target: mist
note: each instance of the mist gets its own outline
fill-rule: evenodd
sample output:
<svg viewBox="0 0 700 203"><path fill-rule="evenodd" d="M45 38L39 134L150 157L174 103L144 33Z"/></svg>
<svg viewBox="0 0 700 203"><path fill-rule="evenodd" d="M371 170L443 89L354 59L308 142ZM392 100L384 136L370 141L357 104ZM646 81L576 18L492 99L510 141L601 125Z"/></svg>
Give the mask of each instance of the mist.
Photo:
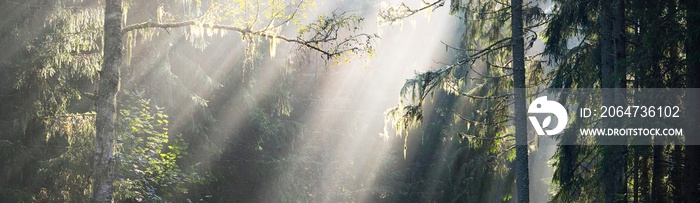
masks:
<svg viewBox="0 0 700 203"><path fill-rule="evenodd" d="M0 202L625 202L700 202L697 156L700 152L692 133L698 131L695 105L700 63L700 45L695 27L700 26L700 8L695 1L511 1L299 0L0 0L0 141ZM609 135L622 129L649 128L652 124L675 133L676 137ZM680 112L679 116L636 116L629 106L643 106ZM654 100L654 105L643 103L645 89L680 91ZM616 110L606 117L594 113L597 106ZM600 95L579 90L620 92ZM576 114L593 109L593 116Z"/></svg>

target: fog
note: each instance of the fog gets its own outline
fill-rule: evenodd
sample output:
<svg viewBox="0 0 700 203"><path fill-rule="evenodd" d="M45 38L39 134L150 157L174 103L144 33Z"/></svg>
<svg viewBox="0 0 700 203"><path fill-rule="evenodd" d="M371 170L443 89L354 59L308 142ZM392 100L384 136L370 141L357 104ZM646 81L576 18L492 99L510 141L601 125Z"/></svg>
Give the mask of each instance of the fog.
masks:
<svg viewBox="0 0 700 203"><path fill-rule="evenodd" d="M278 44L268 38L247 39L238 33L217 31L213 35L197 36L194 28L168 28L129 33L124 37L126 59L122 68L119 102L132 98L149 102L169 115L168 135L171 141L182 138L187 143L187 157L178 161L178 165L196 169L202 177L203 185L191 184L184 196L202 197L201 201L272 202L307 201L320 202L371 202L407 198L406 180L411 180L410 166L431 165L431 175L438 176L446 155L441 153L432 160L419 159L419 150L425 136L401 137L388 123L385 112L400 103L400 91L407 79L414 77L416 73L442 68L456 60L460 51L448 47L459 47L465 29L461 17L449 14L449 5L424 11L395 23L382 23L376 14L392 5L401 5L402 1L395 0L382 2L370 1L331 0L318 2L314 10L306 10L299 23L281 27L279 36L296 36L300 26L317 21L316 17L345 11L363 18L358 28L360 32L375 36L370 42L374 51L370 54L362 52L330 60L318 52L298 44L282 41ZM553 146L533 147L530 155L531 199L536 202L547 201L551 170L547 164L554 151ZM188 20L197 16L190 15L162 14L171 4L158 1L137 3L128 10L124 21L125 25L147 22L159 22L165 19ZM81 96L67 108L69 112L91 112L93 101ZM96 80L86 80L78 85L85 92L96 91ZM100 2L70 2L68 6L98 8ZM9 60L17 47L13 46L10 53L2 54L2 61ZM542 46L539 40L530 53L541 51ZM420 1L405 3L410 7L424 6ZM439 183L432 183L425 191L437 190ZM420 135L429 130L422 128L411 134ZM216 1L203 1L202 9ZM29 29L40 29L41 25L33 25ZM441 93L437 100L448 98ZM116 109L127 109L123 104ZM447 150L439 147L435 152ZM205 11L190 11L196 14Z"/></svg>

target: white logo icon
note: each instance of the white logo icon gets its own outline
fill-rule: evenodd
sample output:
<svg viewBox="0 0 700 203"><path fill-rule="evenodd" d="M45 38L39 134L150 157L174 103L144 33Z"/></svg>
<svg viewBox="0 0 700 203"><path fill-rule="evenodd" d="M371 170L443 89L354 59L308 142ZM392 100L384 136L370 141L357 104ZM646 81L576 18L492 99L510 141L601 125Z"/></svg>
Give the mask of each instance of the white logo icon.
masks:
<svg viewBox="0 0 700 203"><path fill-rule="evenodd" d="M543 129L546 128L550 125L551 121L551 115L549 115L543 120L541 124L535 116L528 116L529 119L537 134L540 135L554 135L562 132L566 126L568 119L568 114L565 108L559 103L555 101L548 101L547 96L543 96L534 100L529 106L528 110L528 114L552 114L556 117L558 122L554 128L545 130Z"/></svg>

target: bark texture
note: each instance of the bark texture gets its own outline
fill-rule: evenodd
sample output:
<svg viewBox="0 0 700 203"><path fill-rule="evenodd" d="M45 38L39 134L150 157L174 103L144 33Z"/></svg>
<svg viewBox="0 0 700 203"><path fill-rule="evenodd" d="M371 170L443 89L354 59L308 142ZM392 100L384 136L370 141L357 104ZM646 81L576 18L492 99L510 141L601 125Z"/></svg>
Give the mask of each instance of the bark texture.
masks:
<svg viewBox="0 0 700 203"><path fill-rule="evenodd" d="M623 86L624 71L622 66L617 65L624 57L623 33L624 29L624 9L622 0L616 0L614 1L601 1L598 17L598 24L600 27L600 37L599 41L601 66L601 87L604 88L602 101L604 106L609 106L623 103L624 93L620 91ZM626 186L625 182L626 178L624 174L626 167L624 156L626 146L621 146L613 145L611 146L602 146L601 175L605 197L605 202L622 202L626 193ZM618 124L611 120L604 121L604 125L612 127ZM602 144L610 142L604 138L600 140ZM616 87L615 91L611 91Z"/></svg>
<svg viewBox="0 0 700 203"><path fill-rule="evenodd" d="M96 121L95 152L93 160L93 197L94 202L113 202L114 165L114 149L116 106L116 97L119 90L120 76L120 68L122 61L122 37L121 33L123 12L121 4L123 0L107 0L105 9L103 66L100 72L99 88L96 97Z"/></svg>
<svg viewBox="0 0 700 203"><path fill-rule="evenodd" d="M683 195L685 202L700 202L700 176L697 176L700 172L700 146L696 145L700 140L700 126L698 126L699 120L694 115L699 115L700 113L696 108L685 108L689 110L686 113L688 118L685 132L690 132L686 136L686 142L690 144L685 147L685 153L686 157L685 162ZM700 27L700 3L696 0L686 0L683 2L687 10L687 36L686 40L687 66L687 74L686 83L688 88L700 88L700 32ZM700 95L690 90L686 96L685 106L690 107L695 106L700 100Z"/></svg>
<svg viewBox="0 0 700 203"><path fill-rule="evenodd" d="M526 119L527 115L526 98L526 93L524 51L523 24L522 0L511 0L512 30L512 45L514 88L514 114L516 145L516 178L518 202L524 203L529 201L529 178L528 159L527 136L527 126Z"/></svg>

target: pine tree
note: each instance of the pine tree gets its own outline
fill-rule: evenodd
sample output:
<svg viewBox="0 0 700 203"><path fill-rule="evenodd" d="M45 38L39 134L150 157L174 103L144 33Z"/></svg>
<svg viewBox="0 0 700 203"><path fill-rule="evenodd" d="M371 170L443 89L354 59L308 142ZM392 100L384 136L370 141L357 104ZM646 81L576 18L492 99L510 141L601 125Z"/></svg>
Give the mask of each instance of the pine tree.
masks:
<svg viewBox="0 0 700 203"><path fill-rule="evenodd" d="M558 3L547 30L547 47L545 51L556 63L552 86L570 88L582 87L593 88L598 82L602 88L644 88L681 87L684 80L681 76L684 68L680 45L684 39L679 29L682 17L678 16L679 11L675 1L661 3L652 1L575 1ZM557 168L555 174L555 182L561 187L552 200L565 201L590 201L604 195L607 202L620 201L630 198L634 201L650 201L680 197L680 179L675 178L665 179L663 177L683 171L681 147L669 145L673 141L657 137L653 140L654 144L666 146L560 146L556 158ZM604 97L603 103L617 105L626 103L625 94L611 94ZM567 44L561 39L571 39L576 35L584 37L576 40L581 43L573 46ZM597 166L595 170L587 171L579 169L586 166L579 163L592 163ZM589 154L594 149L593 154L601 156L600 160L590 159ZM596 191L595 184L602 184L605 189L601 191ZM599 177L594 181L584 181L587 176ZM629 138L636 143L647 138ZM602 73L595 75L579 69ZM583 196L582 189L593 195ZM609 125L620 125L621 123L605 122ZM646 139L644 143L651 143L652 139ZM661 35L669 37L658 39ZM627 29L631 24L634 29ZM627 191L632 191L631 198ZM566 136L562 139L572 139ZM672 100L678 98L666 98Z"/></svg>
<svg viewBox="0 0 700 203"><path fill-rule="evenodd" d="M400 136L407 140L411 134L409 130L422 126L430 128L422 111L427 108L433 108L428 101L435 92L444 91L466 100L454 106L434 107L441 111L453 109L456 126L465 125L454 129L461 139L459 144L450 148L451 158L448 167L453 168L448 179L455 185L452 193L446 193L454 198L450 201L499 201L511 199L511 189L515 175L519 176L518 189L518 201L527 201L528 189L527 154L528 146L524 130L524 118L525 108L526 75L530 81L527 87L535 87L543 81L538 75L542 73L541 61L528 60L531 70L525 71L526 60L524 55L525 39L524 30L528 30L537 25L543 13L536 7L514 6L496 1L491 1L463 3L459 1L450 1L451 14L462 13L466 30L463 36L463 46L456 48L447 45L447 49L466 52L464 56L460 56L457 62L446 67L417 74L404 85L401 94L409 103L400 102L399 106L387 112L387 118L392 121ZM439 7L444 1L429 2L424 7L413 9L405 5L392 8L380 14L383 19L390 22L408 17L418 12ZM524 106L515 112L516 136L508 126L514 121L510 119L511 112L508 105L514 101L518 106ZM479 168L483 160L498 161L496 170ZM507 195L501 200L487 197L499 194ZM512 100L512 89L522 96ZM491 187L475 186L490 183ZM523 23L533 24L525 29ZM528 44L535 39L528 36ZM514 19L512 26L507 23ZM512 143L515 136L517 143ZM516 83L512 83L511 75Z"/></svg>

